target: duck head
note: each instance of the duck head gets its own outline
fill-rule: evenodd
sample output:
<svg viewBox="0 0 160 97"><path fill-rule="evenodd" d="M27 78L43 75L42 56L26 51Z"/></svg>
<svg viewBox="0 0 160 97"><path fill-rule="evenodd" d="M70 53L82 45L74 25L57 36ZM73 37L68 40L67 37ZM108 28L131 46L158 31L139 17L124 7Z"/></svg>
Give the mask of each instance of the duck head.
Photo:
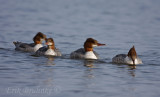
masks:
<svg viewBox="0 0 160 97"><path fill-rule="evenodd" d="M33 40L35 44L41 44L42 42L42 41L46 39L46 35L40 32L39 32L34 36Z"/></svg>
<svg viewBox="0 0 160 97"><path fill-rule="evenodd" d="M54 51L55 47L55 44L53 39L51 38L47 38L46 41L46 46L47 44L49 49L53 49Z"/></svg>
<svg viewBox="0 0 160 97"><path fill-rule="evenodd" d="M104 46L105 44L98 43L98 41L92 38L88 38L85 42L84 44L84 48L86 52L89 51L93 51L93 48L97 46Z"/></svg>

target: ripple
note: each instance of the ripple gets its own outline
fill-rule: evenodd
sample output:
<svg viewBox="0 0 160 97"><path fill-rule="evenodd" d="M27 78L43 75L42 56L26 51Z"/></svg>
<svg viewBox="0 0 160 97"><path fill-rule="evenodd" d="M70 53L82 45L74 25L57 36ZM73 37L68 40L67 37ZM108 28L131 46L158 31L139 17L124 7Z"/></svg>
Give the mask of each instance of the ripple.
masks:
<svg viewBox="0 0 160 97"><path fill-rule="evenodd" d="M16 70L18 69L12 68L0 68L0 70Z"/></svg>
<svg viewBox="0 0 160 97"><path fill-rule="evenodd" d="M6 48L0 48L0 50L4 50Z"/></svg>

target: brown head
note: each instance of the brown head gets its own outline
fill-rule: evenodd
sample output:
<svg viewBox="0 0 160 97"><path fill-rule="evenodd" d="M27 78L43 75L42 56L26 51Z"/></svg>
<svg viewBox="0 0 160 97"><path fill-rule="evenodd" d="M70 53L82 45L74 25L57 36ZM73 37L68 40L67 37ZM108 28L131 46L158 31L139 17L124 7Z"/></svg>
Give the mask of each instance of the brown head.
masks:
<svg viewBox="0 0 160 97"><path fill-rule="evenodd" d="M41 44L43 39L44 41L46 39L46 35L40 32L39 32L34 36L33 40L35 44Z"/></svg>
<svg viewBox="0 0 160 97"><path fill-rule="evenodd" d="M135 64L135 60L137 57L137 55L134 45L129 51L127 56L131 58L133 62L133 64Z"/></svg>
<svg viewBox="0 0 160 97"><path fill-rule="evenodd" d="M92 38L89 38L85 41L84 46L85 51L93 51L93 47L100 46L104 46L105 44L98 43L98 41Z"/></svg>
<svg viewBox="0 0 160 97"><path fill-rule="evenodd" d="M46 41L46 45L48 45L48 48L51 49L55 49L55 47L54 40L51 38L47 38Z"/></svg>

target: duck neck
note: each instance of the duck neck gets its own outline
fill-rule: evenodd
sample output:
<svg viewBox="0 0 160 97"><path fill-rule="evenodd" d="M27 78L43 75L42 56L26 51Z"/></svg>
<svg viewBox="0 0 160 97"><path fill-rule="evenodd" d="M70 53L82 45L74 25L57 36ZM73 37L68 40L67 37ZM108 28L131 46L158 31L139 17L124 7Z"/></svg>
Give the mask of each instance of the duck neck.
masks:
<svg viewBox="0 0 160 97"><path fill-rule="evenodd" d="M35 41L34 44L42 44L42 42L40 41Z"/></svg>
<svg viewBox="0 0 160 97"><path fill-rule="evenodd" d="M93 51L93 48L91 48L85 47L84 50L85 48L85 52Z"/></svg>
<svg viewBox="0 0 160 97"><path fill-rule="evenodd" d="M55 47L54 45L53 45L48 45L48 49L53 49L54 51Z"/></svg>
<svg viewBox="0 0 160 97"><path fill-rule="evenodd" d="M42 41L40 37L37 36L33 38L34 43L37 44L42 44Z"/></svg>

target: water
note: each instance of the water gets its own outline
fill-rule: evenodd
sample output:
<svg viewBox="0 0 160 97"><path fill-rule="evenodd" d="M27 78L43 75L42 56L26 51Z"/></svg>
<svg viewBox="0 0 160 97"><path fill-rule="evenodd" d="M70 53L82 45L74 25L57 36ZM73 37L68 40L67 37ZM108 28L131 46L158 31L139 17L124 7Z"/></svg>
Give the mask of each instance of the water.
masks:
<svg viewBox="0 0 160 97"><path fill-rule="evenodd" d="M160 10L160 0L91 0L18 0L0 0L0 78L0 95L4 97L98 97L159 97L160 83L159 73L160 67L160 51L159 53L160 45ZM19 52L14 50L13 41L21 41L31 43L34 35L40 31L44 33L49 37L53 37L56 44L56 47L60 49L64 57L53 58L39 57L35 57L28 53ZM93 62L86 62L83 60L73 60L69 58L69 54L73 51L83 46L83 42L89 37L92 37L98 40L99 42L108 44L107 46L101 47L96 47L95 51L100 54L101 59ZM143 64L133 67L133 66L113 64L111 62L112 57L120 53L127 53L128 51L134 44L140 58L143 60Z"/></svg>

